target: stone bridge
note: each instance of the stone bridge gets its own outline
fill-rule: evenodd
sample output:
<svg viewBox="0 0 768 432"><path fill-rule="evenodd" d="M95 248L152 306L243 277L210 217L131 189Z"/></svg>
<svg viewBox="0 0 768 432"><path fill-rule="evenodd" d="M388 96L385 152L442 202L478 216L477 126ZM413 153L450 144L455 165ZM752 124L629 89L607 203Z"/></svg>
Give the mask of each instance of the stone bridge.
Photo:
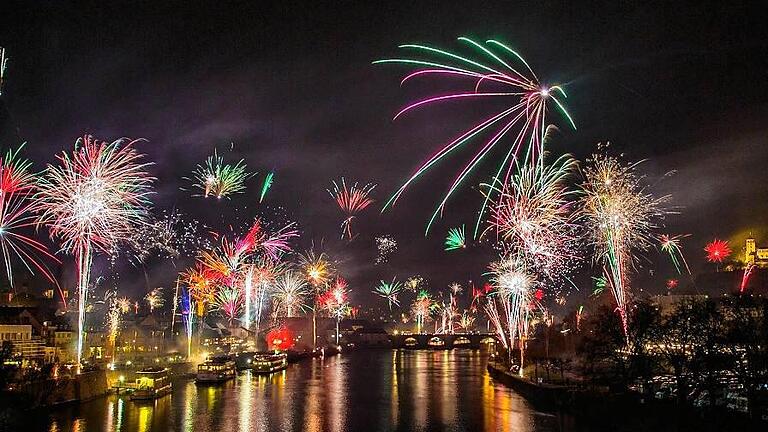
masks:
<svg viewBox="0 0 768 432"><path fill-rule="evenodd" d="M496 342L497 340L496 335L488 333L471 333L463 334L460 333L456 334L405 334L389 335L390 340L393 348L424 349L440 349L465 348L478 349L483 343Z"/></svg>

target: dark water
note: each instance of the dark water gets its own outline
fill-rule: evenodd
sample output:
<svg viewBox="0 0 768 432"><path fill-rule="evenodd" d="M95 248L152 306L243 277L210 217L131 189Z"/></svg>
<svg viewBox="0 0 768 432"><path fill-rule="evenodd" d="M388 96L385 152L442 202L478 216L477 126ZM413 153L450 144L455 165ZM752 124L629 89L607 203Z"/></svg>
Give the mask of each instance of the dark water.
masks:
<svg viewBox="0 0 768 432"><path fill-rule="evenodd" d="M111 396L79 405L51 410L30 419L31 431L199 431L203 432L266 431L443 431L560 431L558 420L552 415L536 412L522 397L491 379L485 370L486 352L468 350L428 351L382 350L352 352L326 359L317 359L292 365L284 372L267 377L241 373L236 381L217 386L196 386L192 381L176 383L172 394L154 402L135 403L122 396Z"/></svg>

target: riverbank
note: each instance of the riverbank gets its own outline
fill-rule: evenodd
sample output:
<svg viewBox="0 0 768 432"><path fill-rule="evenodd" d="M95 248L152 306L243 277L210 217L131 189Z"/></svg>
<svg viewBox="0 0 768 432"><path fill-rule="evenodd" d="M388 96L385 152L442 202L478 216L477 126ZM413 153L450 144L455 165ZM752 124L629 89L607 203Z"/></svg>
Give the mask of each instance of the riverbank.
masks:
<svg viewBox="0 0 768 432"><path fill-rule="evenodd" d="M87 401L105 395L109 392L109 387L106 372L102 370L94 370L75 375L41 380L19 384L12 390L4 392L5 400L14 401L19 405L30 408L55 405L74 402Z"/></svg>
<svg viewBox="0 0 768 432"><path fill-rule="evenodd" d="M712 409L702 410L687 406L681 406L666 400L647 399L636 393L612 393L573 386L565 386L537 383L511 373L498 363L489 362L487 368L492 378L518 392L540 410L572 417L578 430L599 431L681 431L711 432L736 430L743 431L768 431L768 423L719 407Z"/></svg>

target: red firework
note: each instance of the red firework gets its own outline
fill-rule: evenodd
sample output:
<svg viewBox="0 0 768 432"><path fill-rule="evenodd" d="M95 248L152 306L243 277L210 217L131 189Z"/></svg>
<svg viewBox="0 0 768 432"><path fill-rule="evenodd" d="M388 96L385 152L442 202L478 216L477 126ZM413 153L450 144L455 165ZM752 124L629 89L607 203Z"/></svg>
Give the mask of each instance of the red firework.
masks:
<svg viewBox="0 0 768 432"><path fill-rule="evenodd" d="M369 195L377 185L368 183L364 186L359 186L357 182L348 187L343 177L339 182L333 181L333 189L328 190L329 194L333 197L339 207L346 217L341 223L342 233L342 238L346 237L350 240L353 238L351 224L356 215L365 209L375 201Z"/></svg>
<svg viewBox="0 0 768 432"><path fill-rule="evenodd" d="M269 349L279 350L282 351L290 349L294 346L294 341L293 332L286 327L274 329L267 333L266 339Z"/></svg>
<svg viewBox="0 0 768 432"><path fill-rule="evenodd" d="M708 243L704 249L707 253L707 261L715 263L722 263L725 259L731 255L731 250L727 241L720 240L715 238L712 242Z"/></svg>

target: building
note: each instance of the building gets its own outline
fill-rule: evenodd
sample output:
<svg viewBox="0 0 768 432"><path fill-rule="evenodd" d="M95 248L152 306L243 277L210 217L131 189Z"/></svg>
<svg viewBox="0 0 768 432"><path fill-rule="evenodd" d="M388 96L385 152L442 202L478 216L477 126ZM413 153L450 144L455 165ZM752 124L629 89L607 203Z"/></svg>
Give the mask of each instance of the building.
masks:
<svg viewBox="0 0 768 432"><path fill-rule="evenodd" d="M749 266L752 265L763 268L768 268L768 248L758 248L756 245L755 239L750 237L746 239L745 248L745 254L744 259L745 265Z"/></svg>
<svg viewBox="0 0 768 432"><path fill-rule="evenodd" d="M0 306L0 341L8 341L12 344L14 353L22 365L32 363L44 363L66 361L71 358L74 351L74 333L66 322L59 318L54 317L46 308L39 308L34 298L26 297L25 306L12 305Z"/></svg>
<svg viewBox="0 0 768 432"><path fill-rule="evenodd" d="M40 362L44 361L45 355L45 345L42 339L38 336L33 336L32 325L28 324L0 324L0 343L10 342L12 345L12 351L15 359L22 364L33 362Z"/></svg>

